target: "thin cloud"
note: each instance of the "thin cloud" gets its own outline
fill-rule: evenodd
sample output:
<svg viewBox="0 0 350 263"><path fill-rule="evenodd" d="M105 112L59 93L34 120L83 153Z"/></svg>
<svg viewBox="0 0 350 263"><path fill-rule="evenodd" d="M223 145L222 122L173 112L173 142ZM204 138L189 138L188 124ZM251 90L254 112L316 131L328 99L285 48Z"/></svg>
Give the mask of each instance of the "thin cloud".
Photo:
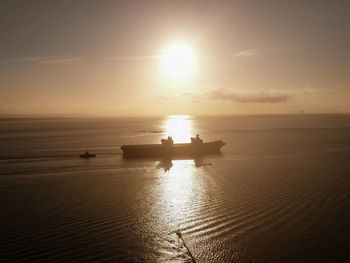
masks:
<svg viewBox="0 0 350 263"><path fill-rule="evenodd" d="M285 102L292 96L288 94L276 93L267 93L263 92L255 93L246 93L248 94L237 93L224 89L216 89L214 90L213 90L207 94L208 99L213 100L229 101L233 102L244 103L280 103Z"/></svg>
<svg viewBox="0 0 350 263"><path fill-rule="evenodd" d="M151 55L145 55L141 56L124 56L110 57L106 57L101 60L111 61L115 61L130 60L153 60L161 58L159 57L161 56Z"/></svg>
<svg viewBox="0 0 350 263"><path fill-rule="evenodd" d="M113 56L107 57L99 56L95 57L73 56L44 56L24 57L12 59L11 60L11 61L27 63L46 64L54 64L58 65L63 64L71 64L79 62L94 61L138 61L153 60L161 58L159 57L161 56L151 55L139 55L137 56Z"/></svg>
<svg viewBox="0 0 350 263"><path fill-rule="evenodd" d="M19 62L29 63L44 64L71 64L76 62L83 61L83 58L77 57L70 57L66 56L62 57L58 56L37 56L35 57L26 57L18 58L14 59L14 61Z"/></svg>
<svg viewBox="0 0 350 263"><path fill-rule="evenodd" d="M235 54L234 57L238 57L236 58L243 57L253 57L258 55L259 51L256 49L246 49L248 50L243 50Z"/></svg>
<svg viewBox="0 0 350 263"><path fill-rule="evenodd" d="M196 93L188 92L177 95L171 96L159 96L147 98L151 100L162 101L168 101L187 100L193 103L198 103L212 101L223 101L239 103L267 103L271 104L287 102L293 95L292 93L272 92L260 92L240 93L232 91L228 89L222 88L216 88L203 93Z"/></svg>
<svg viewBox="0 0 350 263"><path fill-rule="evenodd" d="M248 49L240 51L233 55L234 58L247 58L261 56L277 53L283 52L287 52L291 50L293 49L291 49L286 48L282 50L270 49Z"/></svg>
<svg viewBox="0 0 350 263"><path fill-rule="evenodd" d="M77 62L79 62L83 60L82 58L78 58L72 57L71 58L67 57L68 58L61 58L47 59L39 61L39 64L71 64Z"/></svg>
<svg viewBox="0 0 350 263"><path fill-rule="evenodd" d="M48 58L43 56L39 56L37 57L24 57L12 59L9 59L9 61L22 62L27 62L29 63L38 62L40 62L38 61Z"/></svg>

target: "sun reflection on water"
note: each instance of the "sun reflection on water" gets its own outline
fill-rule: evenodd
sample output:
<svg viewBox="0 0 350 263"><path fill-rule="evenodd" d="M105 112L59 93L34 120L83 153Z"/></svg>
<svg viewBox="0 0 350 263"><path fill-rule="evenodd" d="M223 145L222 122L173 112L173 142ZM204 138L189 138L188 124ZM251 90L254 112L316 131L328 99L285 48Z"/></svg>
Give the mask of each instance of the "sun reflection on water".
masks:
<svg viewBox="0 0 350 263"><path fill-rule="evenodd" d="M165 206L163 210L165 216L171 224L173 224L180 228L179 223L185 219L194 216L194 211L191 210L192 202L200 199L203 192L201 185L201 181L199 176L200 170L196 168L194 160L173 160L171 168L167 170L160 169L159 172L161 179L162 202Z"/></svg>
<svg viewBox="0 0 350 263"><path fill-rule="evenodd" d="M204 201L206 193L205 180L205 169L200 166L201 160L189 159L160 159L157 166L158 181L156 185L158 195L158 199L153 209L159 217L158 222L159 226L165 226L169 237L165 239L174 241L169 243L171 248L166 250L175 260L180 258L181 263L186 256L190 259L186 250L182 251L183 245L176 233L181 233L186 239L186 230L201 213L201 205ZM175 143L181 143L190 142L190 138L193 134L192 127L192 121L188 115L174 115L168 117L164 123L164 128L168 136L172 136ZM168 247L168 241L164 242L163 247Z"/></svg>
<svg viewBox="0 0 350 263"><path fill-rule="evenodd" d="M189 159L183 160L161 160L158 164L158 172L160 180L161 201L163 208L161 209L164 219L171 225L180 228L186 218L193 217L195 212L191 209L193 202L201 198L203 194L203 188L201 175L201 170L198 166L198 160ZM166 118L164 125L167 136L172 136L175 143L185 143L190 142L191 135L193 135L192 126L192 119L187 115L173 115Z"/></svg>
<svg viewBox="0 0 350 263"><path fill-rule="evenodd" d="M164 124L167 136L171 136L173 139L175 144L176 143L186 143L190 142L191 134L193 133L192 128L192 121L188 115L171 115L166 119L165 124Z"/></svg>

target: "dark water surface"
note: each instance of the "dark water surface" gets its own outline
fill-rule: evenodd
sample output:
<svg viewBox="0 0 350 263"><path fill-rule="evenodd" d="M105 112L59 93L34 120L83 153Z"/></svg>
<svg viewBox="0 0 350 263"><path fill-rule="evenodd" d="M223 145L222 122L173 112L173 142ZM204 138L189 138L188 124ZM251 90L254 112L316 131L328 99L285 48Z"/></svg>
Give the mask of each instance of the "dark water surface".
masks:
<svg viewBox="0 0 350 263"><path fill-rule="evenodd" d="M183 116L163 118L122 119L0 119L0 253L2 262L192 262L188 248L197 262L350 262L349 236L350 230L350 115L321 116L304 115L300 116L250 116L194 118ZM172 135L176 142L186 141L198 132L205 141L220 139L227 143L220 155L207 156L196 160L158 160L152 159L124 160L119 149L122 144L157 143L167 135ZM96 158L85 160L78 157L86 148L97 154Z"/></svg>

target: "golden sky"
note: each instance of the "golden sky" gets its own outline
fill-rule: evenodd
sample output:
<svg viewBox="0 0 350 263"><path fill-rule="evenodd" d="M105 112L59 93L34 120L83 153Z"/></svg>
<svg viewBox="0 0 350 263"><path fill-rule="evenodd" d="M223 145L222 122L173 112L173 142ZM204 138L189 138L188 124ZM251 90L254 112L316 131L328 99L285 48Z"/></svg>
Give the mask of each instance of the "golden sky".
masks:
<svg viewBox="0 0 350 263"><path fill-rule="evenodd" d="M304 111L308 113L350 113L350 33L350 1L271 1L96 1L85 0L67 1L12 1L4 0L0 12L0 115L15 114L33 114L117 116L133 116L183 114L279 114ZM173 66L163 61L170 57L181 56L175 72ZM171 50L176 43L182 43L185 48Z"/></svg>

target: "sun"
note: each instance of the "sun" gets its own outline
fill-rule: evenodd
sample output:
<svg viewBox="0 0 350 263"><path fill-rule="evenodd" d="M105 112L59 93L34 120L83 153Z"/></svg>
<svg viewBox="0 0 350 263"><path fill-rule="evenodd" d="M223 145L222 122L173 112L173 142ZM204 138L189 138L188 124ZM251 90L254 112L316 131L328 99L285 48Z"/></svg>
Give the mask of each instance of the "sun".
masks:
<svg viewBox="0 0 350 263"><path fill-rule="evenodd" d="M196 58L195 53L192 47L188 44L184 42L175 42L167 48L162 51L161 58L161 67L162 75L168 80L174 82L183 82L190 79L196 71Z"/></svg>

